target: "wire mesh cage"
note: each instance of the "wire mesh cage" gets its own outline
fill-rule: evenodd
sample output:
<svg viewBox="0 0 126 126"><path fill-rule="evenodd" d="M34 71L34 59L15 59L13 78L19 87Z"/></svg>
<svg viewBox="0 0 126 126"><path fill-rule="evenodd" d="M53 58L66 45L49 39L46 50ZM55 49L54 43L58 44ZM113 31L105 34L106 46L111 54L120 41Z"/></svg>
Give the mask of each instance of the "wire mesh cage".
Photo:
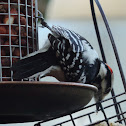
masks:
<svg viewBox="0 0 126 126"><path fill-rule="evenodd" d="M0 81L12 81L13 79L12 77L14 72L10 71L10 66L11 68L12 64L16 62L24 56L38 49L38 40L37 25L37 21L35 18L37 15L37 0L1 0L0 3Z"/></svg>
<svg viewBox="0 0 126 126"><path fill-rule="evenodd" d="M95 2L100 12L107 30L113 49L114 54L116 59L120 75L122 82L120 82L120 85L123 85L123 90L118 94L114 92L114 90L111 91L111 97L102 101L101 102L104 107L104 113L100 113L99 120L100 121L96 121L95 115L96 116L95 108L96 104L92 104L80 109L70 113L66 115L62 115L58 117L49 119L50 120L45 120L35 124L35 126L39 126L46 123L48 126L48 122L53 121L55 122L58 118L58 123L56 123L52 126L63 126L67 125L72 126L76 126L79 124L76 122L80 121L84 122L83 126L94 126L100 123L104 123L107 125L113 125L109 123L112 121L114 121L112 122L123 124L121 125L126 125L126 111L124 107L121 106L126 104L126 83L125 78L121 64L118 52L115 44L114 39L111 32L109 25L103 10L98 0L90 0L90 4L92 15L93 20L97 38L103 61L107 62L107 61L103 47L103 46L99 29L95 12L94 6L94 2ZM118 125L120 124L116 124ZM82 121L83 120L85 121ZM49 124L50 126L50 123Z"/></svg>

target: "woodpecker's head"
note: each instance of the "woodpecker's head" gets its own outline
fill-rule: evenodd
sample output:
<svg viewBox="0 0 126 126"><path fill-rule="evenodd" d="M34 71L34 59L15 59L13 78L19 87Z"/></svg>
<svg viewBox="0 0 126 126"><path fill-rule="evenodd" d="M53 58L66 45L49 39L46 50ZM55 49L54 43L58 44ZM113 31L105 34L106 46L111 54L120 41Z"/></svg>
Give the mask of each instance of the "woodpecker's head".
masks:
<svg viewBox="0 0 126 126"><path fill-rule="evenodd" d="M105 96L112 90L113 82L114 77L112 69L105 63L101 61L100 69L98 74L94 82L94 84L98 89L98 91L95 95L95 101L98 102L104 99Z"/></svg>

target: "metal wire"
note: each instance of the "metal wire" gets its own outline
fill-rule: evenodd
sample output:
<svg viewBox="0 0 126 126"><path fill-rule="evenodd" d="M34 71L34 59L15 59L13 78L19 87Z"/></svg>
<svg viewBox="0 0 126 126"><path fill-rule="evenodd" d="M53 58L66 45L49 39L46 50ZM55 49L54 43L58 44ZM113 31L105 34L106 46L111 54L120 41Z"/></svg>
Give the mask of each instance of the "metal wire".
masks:
<svg viewBox="0 0 126 126"><path fill-rule="evenodd" d="M94 21L94 25L96 32L97 37L99 46L100 48L101 54L104 62L107 62L103 48L101 39L99 30L96 17L94 7L93 0L90 0L91 9L93 21ZM115 106L116 113L118 114L119 113L118 106ZM115 96L114 90L111 91L112 96ZM113 102L116 103L117 102L116 99L113 99ZM100 6L99 3L97 6L99 7ZM117 118L120 119L120 117ZM96 2L98 3L98 1ZM100 11L101 13L101 10ZM105 15L104 14L104 16L105 16Z"/></svg>
<svg viewBox="0 0 126 126"><path fill-rule="evenodd" d="M126 82L124 74L120 60L117 49L115 44L114 39L112 34L108 23L105 15L103 10L102 9L102 8L98 0L95 0L96 3L100 11L104 22L109 36L111 43L113 47L114 52L116 59L116 60L118 64L118 66L122 80L124 87L126 93Z"/></svg>
<svg viewBox="0 0 126 126"><path fill-rule="evenodd" d="M37 14L38 9L37 0L28 0L22 1L24 0L18 0L14 2L11 1L13 0L9 0L5 2L0 2L1 7L2 6L6 5L8 9L4 10L6 12L0 12L0 16L4 16L2 17L4 18L8 17L8 23L5 24L4 22L0 23L0 26L5 27L7 30L8 28L8 33L1 33L0 36L0 81L13 81L13 73L14 72L10 71L10 67L12 66L14 62L20 59L24 56L38 49L38 31L37 20L35 20L35 17L38 16L38 12ZM6 52L10 53L7 55L5 55L1 54L3 50L4 46L5 48L9 48ZM9 64L6 63L2 64L5 58L6 61L8 58L8 62ZM5 42L8 41L10 42L8 44L2 43L3 39ZM14 36L17 39L13 40ZM14 18L14 20L12 23L12 18ZM24 21L21 20L23 19ZM15 22L16 19L16 24ZM17 16L17 20L16 18ZM3 20L2 18L1 20ZM22 23L23 21L23 25Z"/></svg>
<svg viewBox="0 0 126 126"><path fill-rule="evenodd" d="M71 114L70 115L70 116L73 126L76 126L73 118Z"/></svg>
<svg viewBox="0 0 126 126"><path fill-rule="evenodd" d="M101 103L105 103L112 100L113 102L113 103L108 105L104 107L103 106L104 111L112 107L116 109L115 110L116 114L114 114L110 117L109 118L107 114L104 115L104 119L100 120L101 121L94 122L92 119L92 115L95 114L95 111L88 112L82 115L78 116L74 118L71 116L77 112L81 112L87 109L89 109L96 105L97 104L93 104L80 109L73 112L70 115L71 118L61 122L54 125L52 126L57 126L62 125L69 122L73 122L73 125L75 126L75 121L85 117L88 117L90 123L88 124L84 124L84 126L92 126L98 124L102 122L107 121L107 122L113 119L116 121L114 122L118 122L123 124L126 125L126 116L125 118L126 111L122 110L121 105L119 104L125 103L126 105L126 99L122 98L124 99L120 101L117 101L117 98L120 97L124 97L126 94L126 84L124 75L120 61L119 57L114 40L114 39L111 32L109 25L103 10L98 0L94 0L101 14L107 30L114 52L116 58L120 73L124 87L125 92L120 93L122 94L115 95L115 93L113 89L111 93L113 95L109 98L105 100L101 101ZM104 61L106 62L106 59L104 51L102 44L102 40L101 39L99 30L95 13L94 7L93 0L90 0L91 9L94 25L96 31L96 35L98 40L100 51L101 49L101 54ZM44 122L46 122L52 120L52 119L48 120L44 120ZM58 116L60 117L64 116L62 115L63 116ZM42 123L41 121L39 124ZM54 119L56 119L55 117Z"/></svg>

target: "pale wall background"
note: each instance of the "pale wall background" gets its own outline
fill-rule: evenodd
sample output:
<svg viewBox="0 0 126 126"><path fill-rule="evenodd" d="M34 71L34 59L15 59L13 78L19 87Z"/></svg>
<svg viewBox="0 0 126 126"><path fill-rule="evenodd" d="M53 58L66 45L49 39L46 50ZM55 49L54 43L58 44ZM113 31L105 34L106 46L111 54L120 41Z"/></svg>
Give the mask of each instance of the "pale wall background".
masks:
<svg viewBox="0 0 126 126"><path fill-rule="evenodd" d="M50 0L49 6L47 10L47 17L50 19L55 19L64 18L62 19L71 18L77 18L75 17L81 18L90 17L90 0ZM126 18L126 0L99 0L105 12L106 14L107 12L107 16L112 17L121 17Z"/></svg>

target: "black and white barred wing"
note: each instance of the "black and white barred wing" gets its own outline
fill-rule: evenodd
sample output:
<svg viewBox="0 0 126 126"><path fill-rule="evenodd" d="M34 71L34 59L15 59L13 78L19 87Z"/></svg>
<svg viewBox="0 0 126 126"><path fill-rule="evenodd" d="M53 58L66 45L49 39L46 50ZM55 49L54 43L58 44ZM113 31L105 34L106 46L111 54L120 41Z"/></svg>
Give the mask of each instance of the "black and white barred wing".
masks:
<svg viewBox="0 0 126 126"><path fill-rule="evenodd" d="M86 41L85 39L78 34L72 31L59 26L53 26L52 29L53 32L54 30L54 34L55 36L55 32L58 38L61 37L62 39L62 37L68 40L69 43L72 50L72 51L76 53L77 52L83 52L84 51L84 47L83 43L82 38Z"/></svg>
<svg viewBox="0 0 126 126"><path fill-rule="evenodd" d="M49 34L49 39L51 43L53 50L55 50L56 54L56 58L57 57L61 67L64 71L65 75L67 81L80 82L84 82L82 83L89 82L96 76L98 70L97 69L99 65L97 52L93 49L89 42L82 37L76 33L61 27L59 27L53 26L52 30L54 31L54 36L50 35ZM56 36L55 34L56 32ZM93 71L93 75L92 73Z"/></svg>
<svg viewBox="0 0 126 126"><path fill-rule="evenodd" d="M66 80L69 81L77 82L80 78L84 69L83 60L83 54L82 52L84 51L83 44L82 45L81 40L77 40L80 39L78 34L72 32L69 30L59 27L53 27L53 31L58 34L56 35L58 36L54 36L50 34L49 35L49 39L52 46L51 45L52 49L56 52L56 57L57 57L61 67L63 70L65 74ZM76 38L77 37L79 38Z"/></svg>

